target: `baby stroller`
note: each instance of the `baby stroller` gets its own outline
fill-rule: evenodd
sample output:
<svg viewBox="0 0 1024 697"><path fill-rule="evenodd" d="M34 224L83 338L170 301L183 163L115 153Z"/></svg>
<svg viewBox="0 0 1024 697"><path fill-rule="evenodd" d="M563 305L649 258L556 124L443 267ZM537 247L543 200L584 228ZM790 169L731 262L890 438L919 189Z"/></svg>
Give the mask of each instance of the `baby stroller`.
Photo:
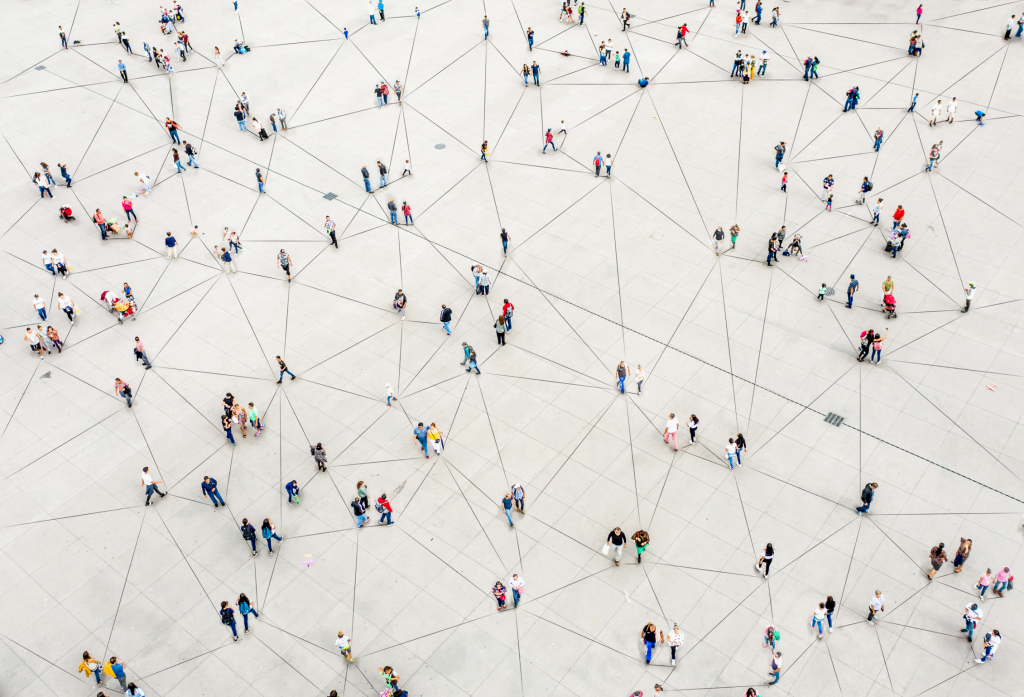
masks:
<svg viewBox="0 0 1024 697"><path fill-rule="evenodd" d="M103 304L111 313L115 312L115 305L121 301L114 295L112 291L106 290L101 293L100 299Z"/></svg>
<svg viewBox="0 0 1024 697"><path fill-rule="evenodd" d="M884 296L883 301L884 310L887 319L897 318L896 307L896 300L892 294L888 294Z"/></svg>
<svg viewBox="0 0 1024 697"><path fill-rule="evenodd" d="M76 220L72 214L72 209L67 206L62 206L59 210L59 214L62 220L66 223L71 220Z"/></svg>
<svg viewBox="0 0 1024 697"><path fill-rule="evenodd" d="M123 300L113 304L113 310L119 313L118 320L119 324L123 324L124 320L129 317L134 321L136 318L136 307L134 302L129 300Z"/></svg>

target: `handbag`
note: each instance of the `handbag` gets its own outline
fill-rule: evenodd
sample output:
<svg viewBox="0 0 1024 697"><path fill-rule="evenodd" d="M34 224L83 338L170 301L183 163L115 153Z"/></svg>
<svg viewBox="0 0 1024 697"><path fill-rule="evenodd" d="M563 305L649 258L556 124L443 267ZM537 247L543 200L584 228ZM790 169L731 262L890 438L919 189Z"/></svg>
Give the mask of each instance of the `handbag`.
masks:
<svg viewBox="0 0 1024 697"><path fill-rule="evenodd" d="M606 542L603 546L601 550L602 555L606 555L609 553L610 549L610 545Z"/></svg>

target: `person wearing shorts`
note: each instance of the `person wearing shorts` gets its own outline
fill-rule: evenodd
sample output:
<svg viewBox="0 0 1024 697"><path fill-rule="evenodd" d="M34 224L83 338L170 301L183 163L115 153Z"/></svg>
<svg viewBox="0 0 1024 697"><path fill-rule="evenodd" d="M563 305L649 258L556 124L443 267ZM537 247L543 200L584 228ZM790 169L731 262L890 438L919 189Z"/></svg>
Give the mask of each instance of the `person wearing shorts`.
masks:
<svg viewBox="0 0 1024 697"><path fill-rule="evenodd" d="M290 255L283 249L281 249L277 259L278 266L286 273L288 281L291 281L290 267L291 263Z"/></svg>

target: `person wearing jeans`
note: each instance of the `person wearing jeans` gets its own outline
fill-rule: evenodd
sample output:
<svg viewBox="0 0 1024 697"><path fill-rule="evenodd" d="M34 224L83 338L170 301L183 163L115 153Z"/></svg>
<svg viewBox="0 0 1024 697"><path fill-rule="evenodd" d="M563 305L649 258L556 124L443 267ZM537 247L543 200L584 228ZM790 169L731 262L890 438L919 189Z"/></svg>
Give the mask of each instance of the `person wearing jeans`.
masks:
<svg viewBox="0 0 1024 697"><path fill-rule="evenodd" d="M969 642L973 642L973 633L977 625L977 621L981 619L983 614L977 603L965 605L965 612L964 617L966 627L960 631L967 634L967 638Z"/></svg>
<svg viewBox="0 0 1024 697"><path fill-rule="evenodd" d="M823 638L823 622L827 614L825 602L821 602L815 611L811 621L812 627L816 626L819 632L819 639Z"/></svg>
<svg viewBox="0 0 1024 697"><path fill-rule="evenodd" d="M861 496L862 506L856 508L859 515L868 511L873 500L874 490L878 487L878 483L870 483L865 486Z"/></svg>
<svg viewBox="0 0 1024 697"><path fill-rule="evenodd" d="M515 526L511 518L511 512L513 505L513 501L511 493L505 495L502 501L503 508L511 528Z"/></svg>
<svg viewBox="0 0 1024 697"><path fill-rule="evenodd" d="M626 376L630 371L623 361L621 361L617 367L615 372L618 382L618 387L621 393L625 394L624 384Z"/></svg>
<svg viewBox="0 0 1024 697"><path fill-rule="evenodd" d="M655 625L652 623L647 623L642 630L642 636L646 649L646 654L645 659L647 664L650 663L652 656L652 651L656 644L657 638Z"/></svg>
<svg viewBox="0 0 1024 697"><path fill-rule="evenodd" d="M377 500L377 504L383 508L379 524L384 524L385 520L389 526L393 524L391 516L392 516L393 510L391 505L387 498L386 494L382 494Z"/></svg>
<svg viewBox="0 0 1024 697"><path fill-rule="evenodd" d="M768 676L774 676L774 680L767 684L773 685L779 682L781 670L781 657L782 655L780 651L775 651L773 655L771 670Z"/></svg>
<svg viewBox="0 0 1024 697"><path fill-rule="evenodd" d="M524 582L517 574L513 574L510 580L510 586L512 590L514 603L514 607L518 606L524 586Z"/></svg>
<svg viewBox="0 0 1024 697"><path fill-rule="evenodd" d="M261 532L262 536L267 542L270 555L274 554L272 547L272 540L275 539L282 542L282 538L276 533L276 529L269 519L265 519L261 527Z"/></svg>
<svg viewBox="0 0 1024 697"><path fill-rule="evenodd" d="M206 476L201 485L201 489L204 497L209 497L214 504L215 508L219 505L226 505L217 488L217 481Z"/></svg>
<svg viewBox="0 0 1024 697"><path fill-rule="evenodd" d="M228 601L222 601L220 613L222 623L228 626L231 630L233 634L233 639L236 643L238 639L236 624L234 617L234 610L228 606Z"/></svg>

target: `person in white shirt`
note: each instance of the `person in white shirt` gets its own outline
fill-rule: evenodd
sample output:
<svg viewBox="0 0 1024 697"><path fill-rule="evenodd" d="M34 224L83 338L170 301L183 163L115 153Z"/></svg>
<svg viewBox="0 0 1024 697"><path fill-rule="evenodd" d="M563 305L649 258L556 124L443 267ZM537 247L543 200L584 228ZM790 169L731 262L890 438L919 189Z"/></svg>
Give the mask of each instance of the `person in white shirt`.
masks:
<svg viewBox="0 0 1024 697"><path fill-rule="evenodd" d="M677 435L680 425L679 421L675 417L675 413L670 413L669 418L666 423L665 430L663 434L664 442L668 443L671 437L672 442L676 451L678 451Z"/></svg>
<svg viewBox="0 0 1024 697"><path fill-rule="evenodd" d="M967 634L967 638L969 642L973 642L973 634L978 622L983 616L983 611L981 611L977 603L970 603L965 606L964 620L965 618L966 627L960 631Z"/></svg>
<svg viewBox="0 0 1024 697"><path fill-rule="evenodd" d="M42 321L46 321L47 317L46 308L46 303L42 300L38 294L35 294L33 301L33 306L39 315Z"/></svg>
<svg viewBox="0 0 1024 697"><path fill-rule="evenodd" d="M975 662L982 663L992 660L1001 642L1001 635L999 631L994 629L991 633L986 635L985 640L985 653L981 658L975 659Z"/></svg>
<svg viewBox="0 0 1024 697"><path fill-rule="evenodd" d="M728 443L726 447L726 451L730 470L734 470L734 463L733 465L734 456L736 455L737 447L733 438L729 438Z"/></svg>
<svg viewBox="0 0 1024 697"><path fill-rule="evenodd" d="M968 288L964 288L965 292L966 301L964 309L960 312L965 313L969 312L970 305L975 293L976 287L974 283L969 283Z"/></svg>
<svg viewBox="0 0 1024 697"><path fill-rule="evenodd" d="M389 382L385 384L387 404L389 407L392 406L391 401L395 399L393 389Z"/></svg>
<svg viewBox="0 0 1024 697"><path fill-rule="evenodd" d="M691 414L691 416L688 422L688 426L690 433L690 443L693 444L695 443L696 432L699 421L695 415Z"/></svg>
<svg viewBox="0 0 1024 697"><path fill-rule="evenodd" d="M676 663L676 652L683 642L684 638L683 634L680 631L677 624L673 624L673 627L669 634L668 638L671 652L671 663L674 667Z"/></svg>
<svg viewBox="0 0 1024 697"><path fill-rule="evenodd" d="M935 126L937 119L941 117L942 107L942 103L939 99L936 104L932 106L931 113L931 119L929 122L929 126Z"/></svg>
<svg viewBox="0 0 1024 697"><path fill-rule="evenodd" d="M42 353L45 347L45 344L42 338L32 329L29 326L24 337L24 341L30 344L30 350L37 351L42 361L44 357ZM47 353L51 353L50 352L47 348Z"/></svg>
<svg viewBox="0 0 1024 697"><path fill-rule="evenodd" d="M953 123L957 109L957 102L955 96L947 107L947 123Z"/></svg>
<svg viewBox="0 0 1024 697"><path fill-rule="evenodd" d="M638 395L640 395L642 388L642 384L646 377L641 365L638 364L637 369L635 375L635 379L638 391Z"/></svg>
<svg viewBox="0 0 1024 697"><path fill-rule="evenodd" d="M869 603L869 614L867 620L868 623L872 625L874 624L873 620L878 612L884 611L884 599L881 590L876 590L874 596Z"/></svg>
<svg viewBox="0 0 1024 697"><path fill-rule="evenodd" d="M63 277L67 277L69 271L66 258L57 249L53 249L50 253L52 255L53 263L57 272L61 273Z"/></svg>
<svg viewBox="0 0 1024 697"><path fill-rule="evenodd" d="M514 603L514 607L517 607L519 601L524 590L525 585L523 579L517 574L513 574L509 582L509 585L512 591Z"/></svg>
<svg viewBox="0 0 1024 697"><path fill-rule="evenodd" d="M63 311L68 317L71 323L74 323L75 312L77 308L73 301L62 293L58 293L58 305L61 311Z"/></svg>
<svg viewBox="0 0 1024 697"><path fill-rule="evenodd" d="M767 51L768 50L763 50L760 56L759 61L759 65L757 73L758 76L762 76L766 74L767 63L771 59Z"/></svg>
<svg viewBox="0 0 1024 697"><path fill-rule="evenodd" d="M826 615L825 602L820 602L818 607L814 612L811 622L811 626L817 626L819 633L819 640L823 639L823 625Z"/></svg>
<svg viewBox="0 0 1024 697"><path fill-rule="evenodd" d="M155 491L161 497L166 496L166 492L161 492L157 485L163 481L159 480L154 480L149 473L149 467L144 467L141 476L141 486L145 487L147 497L145 505L147 506L151 505L150 499Z"/></svg>
<svg viewBox="0 0 1024 697"><path fill-rule="evenodd" d="M142 185L146 193L150 193L151 191L150 177L146 174L141 174L138 172L134 173L138 180Z"/></svg>
<svg viewBox="0 0 1024 697"><path fill-rule="evenodd" d="M338 646L343 657L352 662L354 661L351 651L350 638L342 631L338 631L338 637L335 642L337 647Z"/></svg>
<svg viewBox="0 0 1024 697"><path fill-rule="evenodd" d="M56 276L56 272L54 266L54 261L53 257L51 253L44 249L42 253L42 261L46 270L50 271L52 275Z"/></svg>

